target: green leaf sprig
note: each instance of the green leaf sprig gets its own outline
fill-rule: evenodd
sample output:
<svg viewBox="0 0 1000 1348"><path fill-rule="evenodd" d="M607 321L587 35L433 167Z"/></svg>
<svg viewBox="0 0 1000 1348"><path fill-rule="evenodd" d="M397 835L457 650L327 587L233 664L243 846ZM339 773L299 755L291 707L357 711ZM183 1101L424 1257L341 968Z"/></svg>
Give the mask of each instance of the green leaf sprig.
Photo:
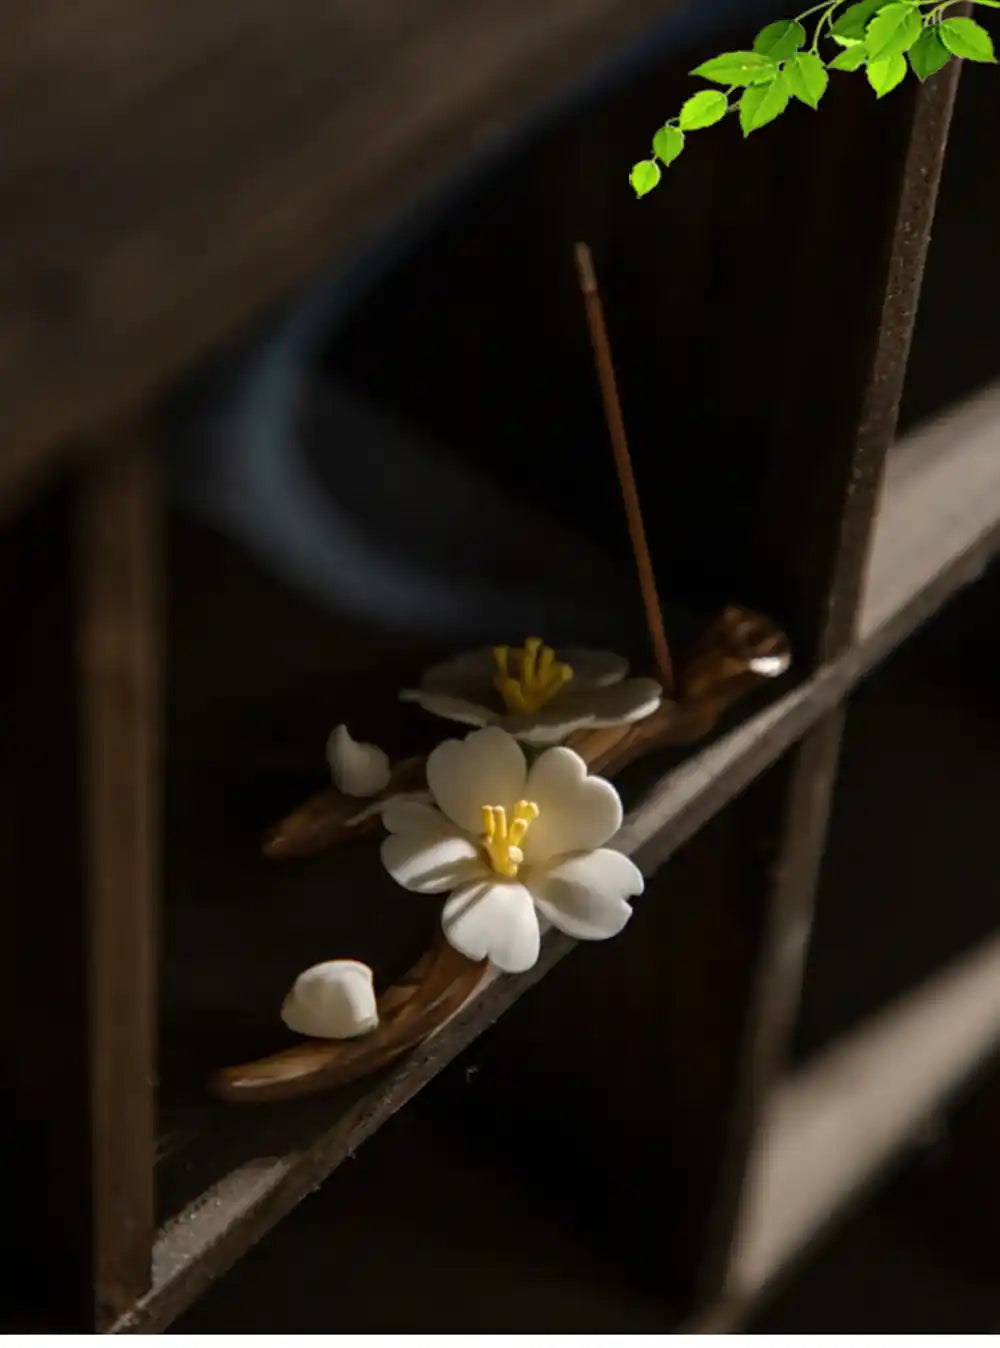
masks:
<svg viewBox="0 0 1000 1348"><path fill-rule="evenodd" d="M970 17L946 17L956 0L863 0L845 5L845 0L824 0L796 17L767 24L757 35L750 50L728 52L704 62L690 73L722 88L704 88L687 99L677 116L663 125L653 137L651 157L634 164L629 180L638 198L647 195L660 181L663 173L684 151L687 134L713 125L736 112L745 137L776 119L794 99L816 110L829 85L829 71L866 70L867 80L879 99L903 82L909 68L922 82L941 70L953 57L980 62L996 62L990 34ZM1000 0L973 0L977 4L1000 9ZM805 22L810 19L811 41Z"/></svg>

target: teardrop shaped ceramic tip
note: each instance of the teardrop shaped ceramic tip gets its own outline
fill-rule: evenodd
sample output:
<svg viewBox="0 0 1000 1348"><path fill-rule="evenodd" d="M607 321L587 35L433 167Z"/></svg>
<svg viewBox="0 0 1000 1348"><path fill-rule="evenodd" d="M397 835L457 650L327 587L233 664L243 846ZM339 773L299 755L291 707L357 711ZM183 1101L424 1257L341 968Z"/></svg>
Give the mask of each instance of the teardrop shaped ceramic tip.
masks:
<svg viewBox="0 0 1000 1348"><path fill-rule="evenodd" d="M390 779L391 767L388 755L378 745L357 742L351 736L346 725L341 724L334 729L327 742L327 757L335 785L341 793L347 796L361 798L375 796L385 789Z"/></svg>
<svg viewBox="0 0 1000 1348"><path fill-rule="evenodd" d="M369 1033L378 1027L379 1019L371 969L361 962L350 960L333 960L314 965L300 974L285 999L281 1011L281 1020L294 1032L313 1038L352 1039Z"/></svg>

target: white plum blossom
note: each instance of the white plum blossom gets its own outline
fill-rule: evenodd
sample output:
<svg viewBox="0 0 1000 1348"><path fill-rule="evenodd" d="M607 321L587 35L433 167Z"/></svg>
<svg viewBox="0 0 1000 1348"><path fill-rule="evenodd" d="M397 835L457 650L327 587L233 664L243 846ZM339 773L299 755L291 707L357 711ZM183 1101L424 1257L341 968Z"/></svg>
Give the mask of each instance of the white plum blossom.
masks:
<svg viewBox="0 0 1000 1348"><path fill-rule="evenodd" d="M540 746L559 743L575 730L626 724L643 719L657 710L663 697L660 685L650 678L628 678L628 662L614 653L585 650L554 651L538 638L529 638L522 648L497 647L468 652L426 670L417 689L402 690L400 697L444 718L475 726L497 725L521 741Z"/></svg>
<svg viewBox="0 0 1000 1348"><path fill-rule="evenodd" d="M400 800L387 804L382 816L389 834L382 844L382 860L390 873L404 888L421 893L449 893L442 914L442 927L449 944L471 960L489 959L505 973L525 972L537 961L540 945L540 919L579 940L605 939L619 933L631 916L630 898L642 892L645 881L631 859L605 846L622 824L622 806L617 791L607 780L589 774L583 758L566 747L548 748L529 766L518 740L501 728L488 727L439 745L428 758L427 781L432 801Z"/></svg>

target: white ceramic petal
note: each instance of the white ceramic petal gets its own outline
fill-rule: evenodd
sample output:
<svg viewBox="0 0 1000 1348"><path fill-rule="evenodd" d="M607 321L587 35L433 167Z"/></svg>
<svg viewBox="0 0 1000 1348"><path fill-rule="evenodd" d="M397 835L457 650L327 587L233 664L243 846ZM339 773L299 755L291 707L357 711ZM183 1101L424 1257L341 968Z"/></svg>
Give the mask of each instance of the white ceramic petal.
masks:
<svg viewBox="0 0 1000 1348"><path fill-rule="evenodd" d="M656 681L646 678L630 679L610 687L594 691L590 700L594 726L599 727L633 723L654 713L660 706L662 699L662 688Z"/></svg>
<svg viewBox="0 0 1000 1348"><path fill-rule="evenodd" d="M560 649L557 653L557 659L570 665L574 672L574 678L568 686L578 688L589 687L593 688L607 686L618 682L625 678L629 668L627 660L621 656L611 652L585 649Z"/></svg>
<svg viewBox="0 0 1000 1348"><path fill-rule="evenodd" d="M430 836L442 836L454 834L454 826L433 803L430 794L424 795L397 795L383 802L381 808L383 824L390 833Z"/></svg>
<svg viewBox="0 0 1000 1348"><path fill-rule="evenodd" d="M509 716L499 722L500 726L522 743L530 744L540 748L562 743L575 731L593 724L593 717L588 709L570 714L554 702L536 714L520 714Z"/></svg>
<svg viewBox="0 0 1000 1348"><path fill-rule="evenodd" d="M588 776L586 763L577 753L565 747L555 747L542 753L531 768L525 787L525 797L539 805L539 815L529 829L522 846L526 862L533 864L572 852L589 851L602 846L618 831L622 820L622 806L617 792L610 782L596 776Z"/></svg>
<svg viewBox="0 0 1000 1348"><path fill-rule="evenodd" d="M498 721L503 714L500 710L459 697L436 691L416 689L400 691L399 698L405 702L415 702L429 713L464 724L475 726L484 726Z"/></svg>
<svg viewBox="0 0 1000 1348"><path fill-rule="evenodd" d="M606 939L620 932L631 916L632 910L626 899L643 892L644 877L631 860L620 853L607 848L559 859L554 865L521 871L541 916L567 935L582 940Z"/></svg>
<svg viewBox="0 0 1000 1348"><path fill-rule="evenodd" d="M391 834L381 844L381 861L397 883L409 890L422 893L441 893L470 882L490 872L483 852L471 838L457 830L452 822L433 806L414 800L398 800L389 804L383 812L383 821Z"/></svg>
<svg viewBox="0 0 1000 1348"><path fill-rule="evenodd" d="M374 744L357 742L351 736L346 725L341 724L334 729L327 741L327 757L336 787L345 795L353 797L368 797L376 795L385 789L391 774L390 760L385 752Z"/></svg>
<svg viewBox="0 0 1000 1348"><path fill-rule="evenodd" d="M399 802L408 801L424 802L431 805L432 799L428 790L414 792L396 793L378 800L360 810L345 821L346 827L355 827L362 822L376 815L384 815L389 806Z"/></svg>
<svg viewBox="0 0 1000 1348"><path fill-rule="evenodd" d="M371 968L354 960L334 960L315 965L300 974L285 999L281 1009L281 1018L288 1027L297 1033L316 1038L347 1039L366 1034L377 1028L379 1021Z"/></svg>
<svg viewBox="0 0 1000 1348"><path fill-rule="evenodd" d="M458 686L478 681L489 687L496 672L496 667L492 649L481 648L463 653L430 667L422 674L420 682L423 689L450 692Z"/></svg>
<svg viewBox="0 0 1000 1348"><path fill-rule="evenodd" d="M523 797L527 772L524 754L514 738L497 727L491 726L471 733L463 740L446 740L430 754L427 764L427 783L439 807L458 827L477 838L482 830L482 806L487 805L502 805L508 810Z"/></svg>
<svg viewBox="0 0 1000 1348"><path fill-rule="evenodd" d="M442 914L442 927L449 944L472 961L489 958L496 967L507 973L519 973L531 968L537 960L540 946L539 922L529 892L517 881L486 881L459 889L446 901Z"/></svg>

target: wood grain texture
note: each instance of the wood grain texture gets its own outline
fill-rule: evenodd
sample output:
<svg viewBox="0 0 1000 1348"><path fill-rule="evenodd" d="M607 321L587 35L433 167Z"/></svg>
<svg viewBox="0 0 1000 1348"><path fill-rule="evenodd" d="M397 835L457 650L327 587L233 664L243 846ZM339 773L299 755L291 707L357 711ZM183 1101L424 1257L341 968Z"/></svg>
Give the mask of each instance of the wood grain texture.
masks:
<svg viewBox="0 0 1000 1348"><path fill-rule="evenodd" d="M922 88L917 96L882 292L882 306L864 398L833 566L829 574L821 657L834 656L848 643L856 628L859 604L878 491L887 454L894 440L947 142L962 63L954 60L942 73Z"/></svg>
<svg viewBox="0 0 1000 1348"><path fill-rule="evenodd" d="M102 1329L148 1288L154 1223L153 1164L155 1145L155 934L159 872L159 611L158 592L159 484L156 459L136 427L117 436L81 486L77 533L77 566L80 579L79 653L86 887L88 897L93 1206L93 1275L97 1326Z"/></svg>
<svg viewBox="0 0 1000 1348"><path fill-rule="evenodd" d="M699 1277L698 1304L709 1307L724 1292L751 1148L761 1127L773 1088L783 1067L799 1000L821 860L824 848L843 727L843 710L838 708L811 730L796 749L778 834L776 861L771 877L751 990L748 998L737 1081L728 1118L728 1132L721 1177L711 1215L712 1224Z"/></svg>
<svg viewBox="0 0 1000 1348"><path fill-rule="evenodd" d="M7 433L0 459L0 501L70 441L83 452L85 431L137 404L205 351L490 139L601 54L665 10L670 0L436 0L416 6L404 0L306 0L291 13L279 0L255 0L236 6L198 0L91 0L69 9L55 0L18 0L6 15L11 34L0 67L0 106L18 133L7 142L0 179L6 246L1 264L0 389Z"/></svg>

